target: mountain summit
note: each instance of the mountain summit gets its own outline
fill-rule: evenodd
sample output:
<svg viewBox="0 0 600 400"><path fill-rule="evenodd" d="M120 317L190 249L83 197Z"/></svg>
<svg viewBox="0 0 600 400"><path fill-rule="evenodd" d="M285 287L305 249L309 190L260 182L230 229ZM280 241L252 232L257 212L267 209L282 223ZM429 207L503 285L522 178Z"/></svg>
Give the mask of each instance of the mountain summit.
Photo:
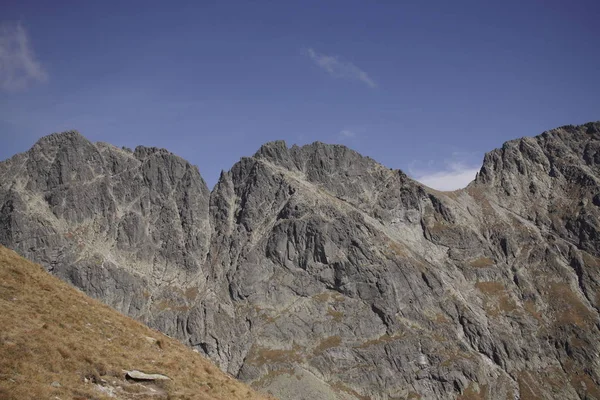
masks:
<svg viewBox="0 0 600 400"><path fill-rule="evenodd" d="M478 176L467 188L452 192L438 192L345 147L320 143L290 148L282 141L267 143L252 157L243 158L223 175L210 193L197 168L163 149L139 147L132 151L89 141L76 132L49 135L27 151L0 164L0 242L105 303L202 351L223 369L258 388L288 399L473 399L600 398L600 315L600 122L557 128L533 138L516 139L487 154Z"/></svg>

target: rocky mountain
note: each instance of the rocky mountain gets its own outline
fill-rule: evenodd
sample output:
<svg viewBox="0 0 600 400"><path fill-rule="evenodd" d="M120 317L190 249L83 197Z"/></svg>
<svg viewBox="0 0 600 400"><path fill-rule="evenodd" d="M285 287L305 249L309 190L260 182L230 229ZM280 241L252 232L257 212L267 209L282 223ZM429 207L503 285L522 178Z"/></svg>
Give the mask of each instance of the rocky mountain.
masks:
<svg viewBox="0 0 600 400"><path fill-rule="evenodd" d="M139 147L132 151L89 141L74 131L42 138L33 148L0 164L0 243L43 265L54 274L113 307L198 349L232 374L262 390L289 399L600 399L600 235L600 121L579 126L565 126L531 138L516 139L487 154L477 178L465 190L438 192L345 147L318 143L288 148L283 141L267 143L252 157L243 158L222 175L211 193L194 165L162 149Z"/></svg>

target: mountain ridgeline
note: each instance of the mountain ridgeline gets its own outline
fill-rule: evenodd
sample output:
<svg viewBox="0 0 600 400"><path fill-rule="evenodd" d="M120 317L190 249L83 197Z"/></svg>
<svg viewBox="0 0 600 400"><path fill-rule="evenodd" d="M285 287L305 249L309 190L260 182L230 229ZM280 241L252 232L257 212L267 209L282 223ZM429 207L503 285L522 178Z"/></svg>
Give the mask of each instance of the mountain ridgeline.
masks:
<svg viewBox="0 0 600 400"><path fill-rule="evenodd" d="M89 141L76 132L53 134L39 140L30 150L0 163L0 243L43 265L48 271L122 312L196 348L228 372L258 388L284 398L356 400L369 399L600 399L600 121L579 126L564 126L532 138L514 140L487 154L478 176L467 188L452 192L438 192L345 147L318 143L288 148L282 141L268 143L221 175L211 193L196 167L163 149L139 147L132 151Z"/></svg>

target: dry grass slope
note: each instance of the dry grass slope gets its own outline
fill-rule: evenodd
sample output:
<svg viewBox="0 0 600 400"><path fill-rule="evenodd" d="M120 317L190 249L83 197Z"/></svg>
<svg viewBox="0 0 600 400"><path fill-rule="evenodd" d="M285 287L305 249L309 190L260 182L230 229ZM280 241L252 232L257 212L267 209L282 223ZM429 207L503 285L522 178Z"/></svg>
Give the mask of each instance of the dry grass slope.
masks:
<svg viewBox="0 0 600 400"><path fill-rule="evenodd" d="M90 298L44 271L41 267L20 257L14 252L0 246L0 399L187 399L266 399L270 397L259 394L244 384L225 374L203 357L176 341L133 320ZM143 384L126 381L124 371L133 369L168 375L172 380L161 384Z"/></svg>

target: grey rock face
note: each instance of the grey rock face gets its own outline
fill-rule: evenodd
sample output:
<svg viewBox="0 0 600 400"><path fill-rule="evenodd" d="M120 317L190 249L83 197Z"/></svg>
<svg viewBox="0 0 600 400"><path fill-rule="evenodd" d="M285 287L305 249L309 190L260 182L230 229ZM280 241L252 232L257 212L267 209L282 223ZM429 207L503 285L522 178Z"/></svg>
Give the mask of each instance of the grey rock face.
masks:
<svg viewBox="0 0 600 400"><path fill-rule="evenodd" d="M211 194L194 166L163 150L139 147L133 153L100 143L93 144L75 132L49 135L28 151L0 164L0 241L90 294L205 353L227 371L263 389L288 398L373 399L462 399L600 398L600 340L598 307L600 300L600 122L559 128L533 138L516 139L487 154L478 177L464 190L438 193L345 147L321 144L287 148L284 142L271 142L223 173Z"/></svg>
<svg viewBox="0 0 600 400"><path fill-rule="evenodd" d="M75 131L44 137L30 150L0 164L0 222L0 241L46 267L52 272L120 310L150 323L158 324L151 309L153 296L176 296L173 284L180 291L203 286L206 280L200 267L206 258L210 236L210 225L208 213L209 192L197 169L182 159L163 150L139 147L133 154L103 143L93 144Z"/></svg>

